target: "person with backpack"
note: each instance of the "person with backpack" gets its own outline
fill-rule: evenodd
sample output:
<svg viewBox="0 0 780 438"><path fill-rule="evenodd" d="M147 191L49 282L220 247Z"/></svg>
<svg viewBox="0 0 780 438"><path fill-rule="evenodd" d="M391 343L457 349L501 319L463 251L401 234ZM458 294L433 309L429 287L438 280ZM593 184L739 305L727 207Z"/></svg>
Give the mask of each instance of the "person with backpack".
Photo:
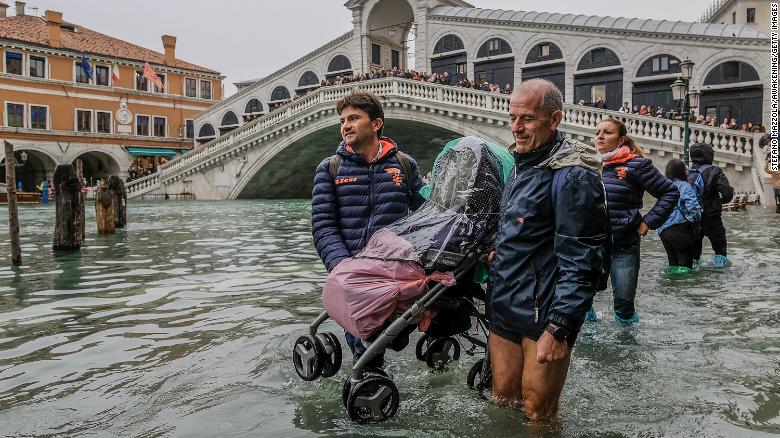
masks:
<svg viewBox="0 0 780 438"><path fill-rule="evenodd" d="M693 185L687 181L687 171L684 163L678 159L672 159L667 164L665 174L667 178L671 180L680 193L680 197L674 209L665 222L657 230L667 255L669 266L668 273L673 274L691 273L693 266L693 251L695 242L698 237L702 208L699 202L699 197Z"/></svg>
<svg viewBox="0 0 780 438"><path fill-rule="evenodd" d="M615 322L630 324L638 322L639 318L635 308L635 300L640 264L640 241L650 229L656 229L664 223L673 210L679 198L679 192L672 182L657 170L650 159L646 158L641 148L628 136L626 126L618 119L606 119L597 125L595 147L602 155L603 165L602 180L606 188L614 249L610 275L613 291ZM645 191L657 199L655 204L644 216L640 212L643 206L643 199ZM587 317L590 322L596 320L595 312L590 308Z"/></svg>
<svg viewBox="0 0 780 438"><path fill-rule="evenodd" d="M323 160L318 166L315 174L312 198L312 231L315 248L329 272L343 260L356 254L365 247L370 237L379 229L407 215L409 211L418 208L424 201L418 190L424 185L416 162L411 156L401 152L393 140L382 136L384 125L384 111L377 96L370 92L354 91L339 100L336 105L340 120L342 140L337 149L336 154ZM365 347L360 340L349 333L344 334L356 361L365 351ZM371 366L380 368L383 364L383 359L380 355Z"/></svg>
<svg viewBox="0 0 780 438"><path fill-rule="evenodd" d="M721 218L723 204L732 201L734 190L724 173L719 167L712 165L714 157L714 151L710 145L703 143L696 143L690 147L690 158L692 163L687 180L697 188L703 210L701 224L701 234L695 243L693 257L693 266L697 267L701 258L703 238L708 237L714 253L712 265L717 268L722 268L728 266L726 231Z"/></svg>

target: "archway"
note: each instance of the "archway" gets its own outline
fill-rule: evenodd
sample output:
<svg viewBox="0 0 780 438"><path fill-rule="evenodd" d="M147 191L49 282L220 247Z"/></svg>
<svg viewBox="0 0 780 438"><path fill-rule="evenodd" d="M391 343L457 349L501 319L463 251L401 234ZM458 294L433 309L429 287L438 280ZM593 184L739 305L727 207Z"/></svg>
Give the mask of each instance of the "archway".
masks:
<svg viewBox="0 0 780 438"><path fill-rule="evenodd" d="M343 55L337 55L329 62L327 71L326 76L326 80L333 82L341 75L352 75L352 67L351 63L347 57Z"/></svg>
<svg viewBox="0 0 780 438"><path fill-rule="evenodd" d="M459 81L467 78L467 53L463 41L456 35L452 34L448 34L439 39L433 50L433 55L431 59L431 72L442 74L446 72L450 79L449 84L454 85Z"/></svg>
<svg viewBox="0 0 780 438"><path fill-rule="evenodd" d="M298 86L295 91L297 96L302 96L311 90L318 88L320 85L319 80L317 76L313 71L307 71L303 73L298 82Z"/></svg>
<svg viewBox="0 0 780 438"><path fill-rule="evenodd" d="M380 0L370 11L367 22L367 32L368 36L364 56L367 61L364 65L370 68L382 68L397 67L401 69L407 69L407 55L413 52L413 48L407 47L409 34L414 23L414 12L407 0Z"/></svg>
<svg viewBox="0 0 780 438"><path fill-rule="evenodd" d="M269 109L272 111L281 106L285 104L290 97L290 91L285 87L280 85L274 88L271 94L269 105Z"/></svg>
<svg viewBox="0 0 780 438"><path fill-rule="evenodd" d="M317 166L323 159L332 155L340 139L339 124L334 124L307 135L287 146L254 174L237 197L241 199L270 198L281 199L310 198L313 186L313 178ZM384 134L396 141L400 149L414 157L418 164L422 175L426 175L431 169L435 158L447 142L462 135L430 124L400 119L387 119L387 127ZM297 175L301 177L290 178L290 175Z"/></svg>
<svg viewBox="0 0 780 438"><path fill-rule="evenodd" d="M574 80L575 102L583 101L587 105L594 105L600 96L605 100L607 109L616 110L622 105L623 95L623 73L620 60L614 51L605 47L597 47L585 53L579 61Z"/></svg>
<svg viewBox="0 0 780 438"><path fill-rule="evenodd" d="M195 140L199 143L203 143L207 142L216 138L216 134L214 128L211 124L207 123L202 125L199 130L198 135Z"/></svg>
<svg viewBox="0 0 780 438"><path fill-rule="evenodd" d="M474 80L480 84L489 83L498 85L502 88L507 84L514 86L514 59L512 47L505 39L495 37L485 41L479 48L475 62L474 69Z"/></svg>
<svg viewBox="0 0 780 438"><path fill-rule="evenodd" d="M123 171L127 171L127 169L120 169L119 165L116 160L107 153L96 151L92 151L81 154L76 159L82 160L83 170L83 176L91 186L100 178L108 179L109 176L118 175Z"/></svg>
<svg viewBox="0 0 780 438"><path fill-rule="evenodd" d="M700 106L700 114L716 117L716 121L720 122L725 118L735 118L739 127L743 123L763 124L762 113L763 91L757 71L747 63L740 61L728 61L720 64L711 69L704 80Z"/></svg>
<svg viewBox="0 0 780 438"><path fill-rule="evenodd" d="M46 154L35 150L15 149L15 156L18 164L21 164L21 156L22 152L27 153L27 159L23 164L15 168L16 181L22 183L22 190L30 192L35 191L38 184L47 178L52 183L54 171L56 167L56 162ZM6 178L5 163L4 158L0 167L0 181L5 182Z"/></svg>
<svg viewBox="0 0 780 438"><path fill-rule="evenodd" d="M565 62L563 58L562 50L554 42L546 41L535 45L526 56L525 65L522 70L522 80L534 79L535 78L545 79L556 85L565 99ZM550 63L550 61L558 60L562 61L558 63ZM536 66L533 64L544 63L544 65Z"/></svg>
<svg viewBox="0 0 780 438"><path fill-rule="evenodd" d="M680 71L680 61L677 57L667 54L663 54L653 56L645 60L640 66L637 72L637 79L634 81L632 89L632 102L634 106L648 105L654 107L661 107L666 111L673 109L676 105L672 97L671 85L677 78L669 78L668 75L673 74L679 75ZM663 78L657 79L658 75Z"/></svg>
<svg viewBox="0 0 780 438"><path fill-rule="evenodd" d="M228 111L223 115L219 129L221 135L223 135L238 127L239 125L239 121L237 115L232 111Z"/></svg>

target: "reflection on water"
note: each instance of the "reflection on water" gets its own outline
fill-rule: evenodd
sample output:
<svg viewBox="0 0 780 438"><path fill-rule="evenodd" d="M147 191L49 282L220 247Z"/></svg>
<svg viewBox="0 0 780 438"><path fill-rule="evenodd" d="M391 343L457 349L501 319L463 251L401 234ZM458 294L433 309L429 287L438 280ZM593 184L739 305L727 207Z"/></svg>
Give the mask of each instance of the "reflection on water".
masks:
<svg viewBox="0 0 780 438"><path fill-rule="evenodd" d="M780 433L780 217L760 208L725 215L733 267L723 271L704 270L684 280L668 280L660 274L666 263L663 250L655 234L644 241L638 305L642 323L628 330L609 322L611 301L608 293L598 295L595 306L603 321L586 325L578 342L557 423L531 427L518 412L487 405L466 389L465 376L475 359L466 357L443 373L431 373L410 351L389 354L389 366L402 394L398 416L383 425L353 425L341 407L341 389L347 366L335 378L309 383L297 379L289 360L291 344L318 313L324 270L311 244L308 203L304 201L234 201L213 203L179 202L129 204L129 227L112 236L95 237L94 213L87 209L89 238L81 252L52 255L53 206L22 206L21 217L24 267L9 267L7 255L0 262L0 436L444 436L758 436ZM0 207L0 254L9 254L7 210ZM338 328L330 321L325 328L338 333Z"/></svg>

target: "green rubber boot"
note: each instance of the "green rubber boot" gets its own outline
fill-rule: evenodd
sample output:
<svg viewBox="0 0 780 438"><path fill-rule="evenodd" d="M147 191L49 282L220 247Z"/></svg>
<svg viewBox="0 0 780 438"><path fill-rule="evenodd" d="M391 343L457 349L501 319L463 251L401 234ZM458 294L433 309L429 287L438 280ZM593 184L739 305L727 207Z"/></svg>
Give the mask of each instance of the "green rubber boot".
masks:
<svg viewBox="0 0 780 438"><path fill-rule="evenodd" d="M692 269L682 266L669 266L666 271L666 274L668 278L672 279L684 277L691 273Z"/></svg>

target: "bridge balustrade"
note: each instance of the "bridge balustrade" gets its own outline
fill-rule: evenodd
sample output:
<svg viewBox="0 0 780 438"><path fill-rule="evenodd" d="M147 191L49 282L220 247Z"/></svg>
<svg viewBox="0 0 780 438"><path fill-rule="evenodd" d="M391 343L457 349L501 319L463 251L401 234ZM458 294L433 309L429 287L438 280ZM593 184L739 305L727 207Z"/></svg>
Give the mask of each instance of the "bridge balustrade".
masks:
<svg viewBox="0 0 780 438"><path fill-rule="evenodd" d="M477 110L493 117L507 117L509 106L509 95L398 78L383 78L360 82L320 88L240 127L162 165L156 175L131 182L128 186L128 194L147 189L150 184L165 182L187 169L205 167L226 155L238 153L233 149L244 140L275 127L281 132L285 132L291 128L284 123L318 106L330 109L336 101L356 87L390 98L415 99L432 103L459 106ZM675 149L682 149L683 123L678 121L581 106L565 103L562 131L587 128L588 132L594 131L597 124L605 119L614 118L621 120L626 124L629 134L639 139L651 139L673 145ZM751 166L754 134L704 126L690 123L690 143L701 142L711 145L718 153L719 161ZM298 120L295 124L302 124L305 120Z"/></svg>

